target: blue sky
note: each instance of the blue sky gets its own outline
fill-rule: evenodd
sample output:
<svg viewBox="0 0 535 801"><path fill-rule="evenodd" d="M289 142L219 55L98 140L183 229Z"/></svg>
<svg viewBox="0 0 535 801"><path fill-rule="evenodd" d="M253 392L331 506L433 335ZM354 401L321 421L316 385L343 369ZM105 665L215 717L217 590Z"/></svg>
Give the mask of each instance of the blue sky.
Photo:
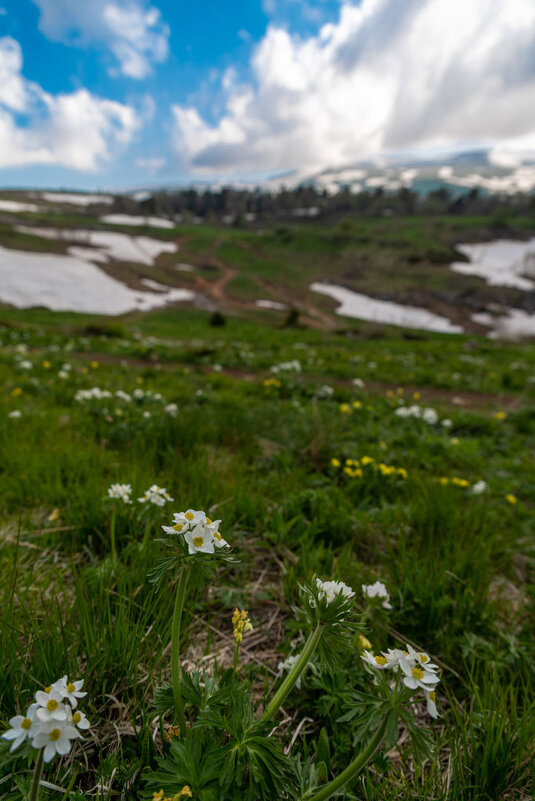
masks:
<svg viewBox="0 0 535 801"><path fill-rule="evenodd" d="M535 152L535 2L527 0L405 0L235 0L226 4L212 0L188 3L171 0L0 0L0 186L61 186L85 188L121 188L169 183L259 178L293 169L302 174L327 167L338 167L398 152L421 152L484 146L518 159Z"/></svg>

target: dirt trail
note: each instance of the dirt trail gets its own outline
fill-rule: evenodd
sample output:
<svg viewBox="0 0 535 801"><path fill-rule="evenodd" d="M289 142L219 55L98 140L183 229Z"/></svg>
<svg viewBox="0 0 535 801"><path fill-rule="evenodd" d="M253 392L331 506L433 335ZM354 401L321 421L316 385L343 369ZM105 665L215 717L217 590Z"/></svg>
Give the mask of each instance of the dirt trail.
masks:
<svg viewBox="0 0 535 801"><path fill-rule="evenodd" d="M366 381L364 388L358 389L358 393L386 394L389 390L397 394L397 390L402 385L404 399L413 400L414 393L419 393L418 403L424 405L430 402L443 403L458 409L474 409L483 410L488 407L493 407L488 411L501 410L513 411L521 408L526 398L503 393L495 394L461 391L375 381ZM71 356L87 361L98 361L104 364L122 364L138 368L157 367L169 371L183 366L183 361L170 362L158 360L149 361L141 359L97 352L73 352ZM254 371L236 368L224 368L218 373L249 382L259 381L269 373L264 369ZM212 373L212 365L186 363L188 367L201 373ZM351 379L330 379L330 383L337 386L353 387ZM307 383L312 383L320 379L304 376L300 377Z"/></svg>

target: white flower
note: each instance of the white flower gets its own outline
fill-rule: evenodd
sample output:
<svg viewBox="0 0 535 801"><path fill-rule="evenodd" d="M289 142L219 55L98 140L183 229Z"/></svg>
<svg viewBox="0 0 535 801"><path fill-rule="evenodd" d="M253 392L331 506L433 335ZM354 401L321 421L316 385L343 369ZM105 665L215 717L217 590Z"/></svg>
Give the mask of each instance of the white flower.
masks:
<svg viewBox="0 0 535 801"><path fill-rule="evenodd" d="M61 370L58 372L58 376L59 378L64 380L68 378L69 377L69 373L67 371Z"/></svg>
<svg viewBox="0 0 535 801"><path fill-rule="evenodd" d="M39 730L40 724L36 717L37 704L32 704L29 708L25 716L19 715L14 717L9 720L9 725L12 727L2 734L3 739L13 741L9 751L12 752L22 744L26 738L32 739Z"/></svg>
<svg viewBox="0 0 535 801"><path fill-rule="evenodd" d="M127 393L121 390L117 390L115 393L115 396L120 399L128 403L132 401L132 396Z"/></svg>
<svg viewBox="0 0 535 801"><path fill-rule="evenodd" d="M214 553L214 538L212 532L209 527L202 523L199 523L183 535L188 545L190 555L198 552L207 553Z"/></svg>
<svg viewBox="0 0 535 801"><path fill-rule="evenodd" d="M151 413L147 410L146 409L143 413L143 417L148 419L149 418L151 417Z"/></svg>
<svg viewBox="0 0 535 801"><path fill-rule="evenodd" d="M227 543L218 530L221 520L213 521L207 517L204 511L189 509L187 511L173 514L174 525L161 527L169 535L182 534L187 542L190 555L197 552L214 553L215 548L229 547Z"/></svg>
<svg viewBox="0 0 535 801"><path fill-rule="evenodd" d="M404 674L403 679L403 683L410 689L417 689L432 690L435 684L439 683L440 679L433 670L427 670L425 666L411 662L407 659L399 660L399 666Z"/></svg>
<svg viewBox="0 0 535 801"><path fill-rule="evenodd" d="M166 489L154 484L145 492L143 496L137 499L141 503L150 503L157 506L164 506L166 502L175 500L169 495Z"/></svg>
<svg viewBox="0 0 535 801"><path fill-rule="evenodd" d="M86 730L90 728L90 724L87 718L84 713L78 710L74 711L75 712L71 711L67 718L68 722L74 724L77 728L82 730Z"/></svg>
<svg viewBox="0 0 535 801"><path fill-rule="evenodd" d="M435 719L439 717L436 705L436 694L435 690L424 690L424 694L426 702L427 712Z"/></svg>
<svg viewBox="0 0 535 801"><path fill-rule="evenodd" d="M445 428L451 428L453 424L452 420L451 420L447 418L441 421L441 425Z"/></svg>
<svg viewBox="0 0 535 801"><path fill-rule="evenodd" d="M363 380L359 378L356 378L352 380L353 387L354 386L358 388L364 388L365 384Z"/></svg>
<svg viewBox="0 0 535 801"><path fill-rule="evenodd" d="M52 690L55 690L62 694L63 700L68 700L74 709L77 705L77 699L85 697L87 693L81 691L84 681L84 679L73 682L69 682L66 675L52 685Z"/></svg>
<svg viewBox="0 0 535 801"><path fill-rule="evenodd" d="M439 418L437 413L434 409L430 408L425 408L422 413L422 418L427 424L433 425L437 423Z"/></svg>
<svg viewBox="0 0 535 801"><path fill-rule="evenodd" d="M22 369L26 370L30 370L34 367L33 366L32 362L28 360L23 360L19 362L18 366Z"/></svg>
<svg viewBox="0 0 535 801"><path fill-rule="evenodd" d="M480 480L473 485L471 489L471 493L475 495L477 495L481 494L486 491L487 487L487 483L483 480Z"/></svg>
<svg viewBox="0 0 535 801"><path fill-rule="evenodd" d="M140 388L135 388L133 392L133 397L136 399L143 399L145 396L145 391Z"/></svg>
<svg viewBox="0 0 535 801"><path fill-rule="evenodd" d="M130 496L132 491L131 484L120 484L116 483L111 485L108 489L108 496L113 499L120 499L126 504L132 503Z"/></svg>
<svg viewBox="0 0 535 801"><path fill-rule="evenodd" d="M326 581L316 578L316 585L318 589L318 598L321 600L326 599L328 605L340 595L348 599L354 597L355 593L348 585L341 581L333 581L335 580Z"/></svg>
<svg viewBox="0 0 535 801"><path fill-rule="evenodd" d="M397 664L398 660L396 655L391 651L384 652L381 654L375 655L366 649L360 657L368 664L376 669L382 670L387 669L397 669Z"/></svg>
<svg viewBox="0 0 535 801"><path fill-rule="evenodd" d="M377 581L373 584L369 585L362 585L362 591L364 596L371 599L376 598L383 598L382 607L388 610L393 608L389 602L390 596L385 586L381 581Z"/></svg>
<svg viewBox="0 0 535 801"><path fill-rule="evenodd" d="M281 372L289 372L302 373L302 366L299 360L295 359L290 361L282 362L276 365L273 365L270 369L272 373L277 374Z"/></svg>
<svg viewBox="0 0 535 801"><path fill-rule="evenodd" d="M22 414L20 410L12 410L12 411L8 413L8 418L14 419L18 419L22 417Z"/></svg>
<svg viewBox="0 0 535 801"><path fill-rule="evenodd" d="M50 720L45 722L41 725L39 733L35 736L32 742L33 747L39 749L44 748L43 756L46 763L50 762L56 754L64 755L70 752L71 748L71 740L82 737L75 727L67 721Z"/></svg>
<svg viewBox="0 0 535 801"><path fill-rule="evenodd" d="M173 417L176 417L178 412L178 408L177 404L173 403L170 403L164 407L164 411Z"/></svg>
<svg viewBox="0 0 535 801"><path fill-rule="evenodd" d="M63 704L63 694L58 688L51 688L49 692L41 691L36 692L35 699L38 705L36 712L37 717L41 722L54 721L65 721L67 717L66 707Z"/></svg>

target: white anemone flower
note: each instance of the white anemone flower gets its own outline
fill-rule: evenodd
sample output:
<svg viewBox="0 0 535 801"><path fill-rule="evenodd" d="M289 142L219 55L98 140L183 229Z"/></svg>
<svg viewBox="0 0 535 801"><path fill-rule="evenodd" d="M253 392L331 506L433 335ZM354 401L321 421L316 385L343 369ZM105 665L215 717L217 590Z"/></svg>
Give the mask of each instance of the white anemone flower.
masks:
<svg viewBox="0 0 535 801"><path fill-rule="evenodd" d="M321 600L325 599L328 605L340 595L342 595L346 598L351 598L355 596L354 591L342 581L323 581L316 577L316 584L318 591L318 598Z"/></svg>
<svg viewBox="0 0 535 801"><path fill-rule="evenodd" d="M42 723L39 733L33 738L32 745L37 749L44 748L43 757L45 762L50 762L56 754L63 755L68 754L71 749L71 741L82 737L77 729L67 721L49 720Z"/></svg>
<svg viewBox="0 0 535 801"><path fill-rule="evenodd" d="M83 679L74 682L68 681L66 675L52 685L52 689L56 690L62 694L64 700L68 700L73 708L77 707L78 699L85 697L88 693L81 691L84 681Z"/></svg>
<svg viewBox="0 0 535 801"><path fill-rule="evenodd" d="M67 717L66 709L62 702L63 700L63 695L61 691L52 687L49 692L41 691L36 692L35 699L38 705L36 712L38 719L43 722L54 721L65 721Z"/></svg>
<svg viewBox="0 0 535 801"><path fill-rule="evenodd" d="M170 496L166 489L154 484L147 490L146 490L143 496L138 498L138 503L150 503L154 505L162 507L168 502L172 502L174 498Z"/></svg>
<svg viewBox="0 0 535 801"><path fill-rule="evenodd" d="M86 730L90 728L90 724L87 718L84 713L79 710L71 711L67 718L68 722L73 724L77 729Z"/></svg>
<svg viewBox="0 0 535 801"><path fill-rule="evenodd" d="M8 413L8 418L15 419L21 418L22 414L20 410L12 410L12 411Z"/></svg>
<svg viewBox="0 0 535 801"><path fill-rule="evenodd" d="M384 584L377 580L374 584L368 585L362 585L362 591L364 596L370 599L377 598L382 599L382 607L388 610L392 609L390 602L390 596Z"/></svg>
<svg viewBox="0 0 535 801"><path fill-rule="evenodd" d="M436 694L435 690L424 690L424 694L426 702L427 711L431 717L435 719L439 717L436 705Z"/></svg>
<svg viewBox="0 0 535 801"><path fill-rule="evenodd" d="M296 655L290 655L285 659L277 664L277 671L278 675L282 675L284 672L288 672L292 670L299 657ZM301 689L301 682L302 676L299 676L296 682L297 689Z"/></svg>
<svg viewBox="0 0 535 801"><path fill-rule="evenodd" d="M394 656L392 652L384 652L381 654L374 655L371 651L365 650L361 656L364 661L371 666L379 670L390 669L394 667L397 661L396 657Z"/></svg>
<svg viewBox="0 0 535 801"><path fill-rule="evenodd" d="M475 495L479 495L485 492L487 488L487 483L483 480L479 480L481 481L475 482L471 488L471 494Z"/></svg>
<svg viewBox="0 0 535 801"><path fill-rule="evenodd" d="M15 716L9 720L9 725L12 727L2 734L2 738L12 742L10 749L10 753L17 749L25 740L26 738L33 739L40 729L40 722L36 716L37 704L32 704L27 711L26 716L19 715Z"/></svg>
<svg viewBox="0 0 535 801"><path fill-rule="evenodd" d="M176 417L178 413L178 408L177 404L173 403L169 403L171 404L167 404L164 408L164 411L168 414L173 417Z"/></svg>
<svg viewBox="0 0 535 801"><path fill-rule="evenodd" d="M188 545L189 554L199 553L197 552L214 554L214 538L211 529L206 525L200 522L184 534L184 537Z"/></svg>
<svg viewBox="0 0 535 801"><path fill-rule="evenodd" d="M130 484L122 484L116 483L111 485L108 489L108 496L113 499L118 499L122 500L126 504L131 504L132 502L130 497L132 489Z"/></svg>
<svg viewBox="0 0 535 801"><path fill-rule="evenodd" d="M429 670L424 666L419 663L412 663L407 659L399 661L399 665L403 674L403 683L410 689L415 689L419 688L425 690L432 690L435 685L439 683L440 679L433 670Z"/></svg>

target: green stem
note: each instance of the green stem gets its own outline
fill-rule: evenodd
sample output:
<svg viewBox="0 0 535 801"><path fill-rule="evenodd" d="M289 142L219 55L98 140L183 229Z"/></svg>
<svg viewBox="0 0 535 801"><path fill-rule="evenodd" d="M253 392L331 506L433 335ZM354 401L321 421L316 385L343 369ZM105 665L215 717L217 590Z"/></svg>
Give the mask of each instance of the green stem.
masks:
<svg viewBox="0 0 535 801"><path fill-rule="evenodd" d="M39 754L35 765L32 782L31 790L30 794L29 801L37 801L38 798L40 781L42 773L43 765L44 748L39 750Z"/></svg>
<svg viewBox="0 0 535 801"><path fill-rule="evenodd" d="M180 669L179 646L181 621L189 575L189 571L183 568L180 577L177 589L172 622L171 641L171 670L174 705L178 723L182 737L184 737L186 732L186 728L183 703L180 684Z"/></svg>
<svg viewBox="0 0 535 801"><path fill-rule="evenodd" d="M262 719L264 721L271 719L275 713L283 703L297 681L310 659L321 638L323 631L320 623L309 636L299 657L264 712Z"/></svg>
<svg viewBox="0 0 535 801"><path fill-rule="evenodd" d="M110 526L111 549L112 555L113 562L117 561L116 542L115 536L116 518L116 505L114 504Z"/></svg>
<svg viewBox="0 0 535 801"><path fill-rule="evenodd" d="M235 644L233 662L233 666L234 676L236 673L238 668L239 662L239 644L237 641Z"/></svg>
<svg viewBox="0 0 535 801"><path fill-rule="evenodd" d="M146 525L141 548L144 552L145 551L148 545L150 529L151 529L151 522L150 518L146 521Z"/></svg>
<svg viewBox="0 0 535 801"><path fill-rule="evenodd" d="M307 801L326 801L347 783L358 774L380 746L385 732L388 718L387 714L378 728L373 735L367 746L342 773L312 796L307 796Z"/></svg>

